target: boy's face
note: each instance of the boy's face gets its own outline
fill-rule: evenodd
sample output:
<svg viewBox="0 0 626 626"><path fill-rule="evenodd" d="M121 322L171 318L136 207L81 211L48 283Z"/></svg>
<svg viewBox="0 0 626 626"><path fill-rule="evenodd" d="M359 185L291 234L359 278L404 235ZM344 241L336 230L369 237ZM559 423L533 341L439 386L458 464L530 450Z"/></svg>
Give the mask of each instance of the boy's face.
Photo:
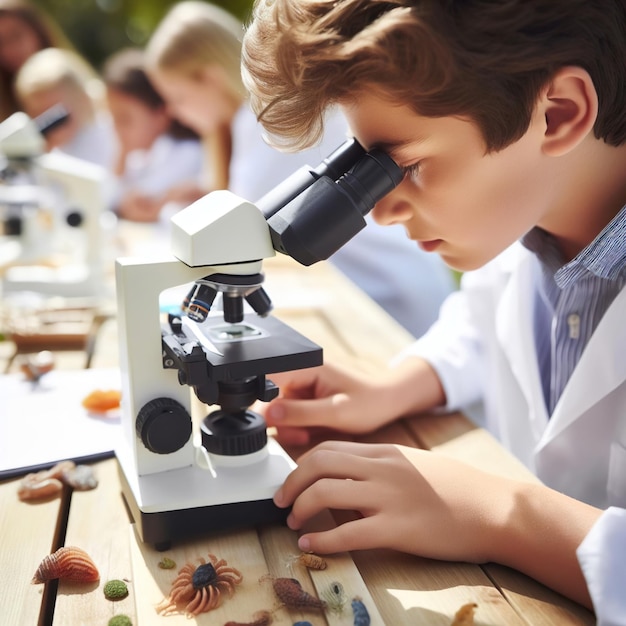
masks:
<svg viewBox="0 0 626 626"><path fill-rule="evenodd" d="M534 117L528 130L522 138L500 151L487 154L481 133L474 123L455 117L428 118L418 115L406 106L397 106L372 93L367 93L341 105L355 136L366 148L380 147L386 150L399 165L408 170L400 185L376 205L372 216L381 224L402 223L410 237L424 250L438 253L448 265L463 271L477 268L489 261L548 216L551 196L547 160L540 149L544 128L539 117Z"/></svg>

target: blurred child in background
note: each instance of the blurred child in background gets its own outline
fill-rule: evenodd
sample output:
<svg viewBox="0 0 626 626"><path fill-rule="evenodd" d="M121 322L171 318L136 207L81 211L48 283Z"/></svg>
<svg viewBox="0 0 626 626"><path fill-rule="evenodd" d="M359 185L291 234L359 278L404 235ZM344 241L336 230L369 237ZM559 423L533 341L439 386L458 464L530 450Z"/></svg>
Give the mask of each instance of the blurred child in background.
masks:
<svg viewBox="0 0 626 626"><path fill-rule="evenodd" d="M287 154L270 147L263 139L262 130L249 106L240 71L243 25L224 10L204 2L189 0L175 4L156 29L146 48L147 69L153 82L176 117L199 133L211 146L212 189L222 186L251 201L257 200L303 164L315 166L350 135L344 118L337 113L328 117L325 134L315 148L296 154ZM451 275L439 258L422 252L407 239L402 228L383 228L368 218L368 225L329 260L416 336L421 335L436 318L440 304L453 287ZM375 248L378 252L375 259L371 253Z"/></svg>
<svg viewBox="0 0 626 626"><path fill-rule="evenodd" d="M104 91L102 83L95 71L78 53L67 49L47 48L32 55L23 65L17 75L15 86L17 95L23 110L31 117L36 117L57 104L62 104L69 115L69 121L46 134L47 150L59 150L70 155L111 169L117 148L114 128L104 103Z"/></svg>
<svg viewBox="0 0 626 626"><path fill-rule="evenodd" d="M152 84L144 69L144 53L141 49L127 48L112 55L105 63L103 72L108 104L117 136L119 147L114 169L119 185L114 207L119 217L134 221L151 222L159 219L162 207L169 203L178 204L187 204L197 198L185 194L186 187L197 187L203 164L201 144L195 135L180 125L171 117L163 100Z"/></svg>
<svg viewBox="0 0 626 626"><path fill-rule="evenodd" d="M19 70L29 57L40 50L51 47L66 48L72 48L70 43L57 25L37 7L26 0L0 0L0 122L21 109L14 90L14 81Z"/></svg>

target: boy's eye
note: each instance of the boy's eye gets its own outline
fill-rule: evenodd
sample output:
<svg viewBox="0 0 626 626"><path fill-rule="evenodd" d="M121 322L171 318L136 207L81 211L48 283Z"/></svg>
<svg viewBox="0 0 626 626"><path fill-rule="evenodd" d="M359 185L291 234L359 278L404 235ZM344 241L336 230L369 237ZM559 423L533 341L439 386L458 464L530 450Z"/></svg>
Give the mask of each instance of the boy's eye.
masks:
<svg viewBox="0 0 626 626"><path fill-rule="evenodd" d="M410 165L404 166L401 168L403 172L405 177L412 178L416 178L419 173L420 165L420 161Z"/></svg>

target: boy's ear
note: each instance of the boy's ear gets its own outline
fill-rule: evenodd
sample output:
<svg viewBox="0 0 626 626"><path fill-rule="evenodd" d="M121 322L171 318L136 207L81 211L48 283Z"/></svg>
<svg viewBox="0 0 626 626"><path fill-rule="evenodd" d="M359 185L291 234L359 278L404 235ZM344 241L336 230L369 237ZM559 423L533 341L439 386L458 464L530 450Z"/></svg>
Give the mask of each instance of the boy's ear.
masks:
<svg viewBox="0 0 626 626"><path fill-rule="evenodd" d="M540 104L545 115L546 127L543 144L543 152L549 156L561 156L576 147L592 130L597 117L598 107L598 96L592 80L587 71L577 66L570 66L559 69L553 76L541 99Z"/></svg>

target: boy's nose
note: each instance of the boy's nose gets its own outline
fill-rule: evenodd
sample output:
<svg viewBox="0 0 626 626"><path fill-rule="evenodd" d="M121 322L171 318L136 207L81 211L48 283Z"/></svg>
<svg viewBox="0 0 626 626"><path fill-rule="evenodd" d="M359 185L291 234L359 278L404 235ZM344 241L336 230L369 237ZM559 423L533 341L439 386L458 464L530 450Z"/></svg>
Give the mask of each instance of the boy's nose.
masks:
<svg viewBox="0 0 626 626"><path fill-rule="evenodd" d="M382 225L390 225L404 222L408 220L412 217L413 213L412 205L409 197L404 189L405 185L402 182L399 186L384 197L376 204L372 212L372 216L375 221Z"/></svg>

